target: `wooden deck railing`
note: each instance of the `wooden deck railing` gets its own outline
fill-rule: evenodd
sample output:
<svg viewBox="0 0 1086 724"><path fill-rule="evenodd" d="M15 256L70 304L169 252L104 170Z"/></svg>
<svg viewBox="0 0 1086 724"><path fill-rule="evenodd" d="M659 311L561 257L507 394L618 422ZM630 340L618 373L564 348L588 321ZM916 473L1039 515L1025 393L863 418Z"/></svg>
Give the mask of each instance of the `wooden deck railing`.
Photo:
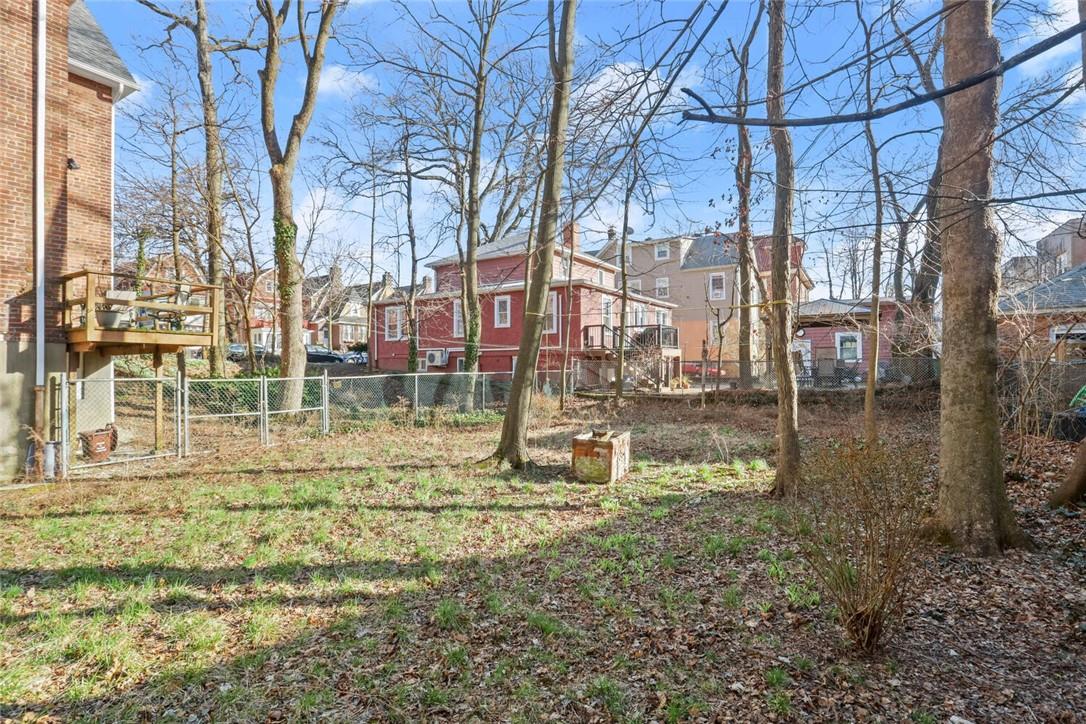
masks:
<svg viewBox="0 0 1086 724"><path fill-rule="evenodd" d="M63 323L73 352L108 347L112 353L140 353L152 351L169 351L192 346L208 347L217 338L221 321L216 311L220 308L221 288L213 285L141 276L128 272L106 272L83 270L62 275Z"/></svg>

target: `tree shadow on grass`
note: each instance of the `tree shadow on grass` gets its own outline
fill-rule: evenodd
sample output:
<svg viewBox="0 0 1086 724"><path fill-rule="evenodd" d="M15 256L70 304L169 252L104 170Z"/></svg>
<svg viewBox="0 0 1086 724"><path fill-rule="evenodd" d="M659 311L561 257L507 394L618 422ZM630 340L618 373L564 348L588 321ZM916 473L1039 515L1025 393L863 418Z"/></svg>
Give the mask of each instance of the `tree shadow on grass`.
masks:
<svg viewBox="0 0 1086 724"><path fill-rule="evenodd" d="M889 668L878 658L851 659L842 655L826 603L812 609L790 607L786 584L805 585L799 564L782 564L787 580L766 574L766 551L775 554L791 547L784 530L752 523L775 521L768 499L756 492L704 488L643 497L634 508L555 538L542 535L529 549L487 557L402 562L389 560L255 567L78 566L49 572L10 568L3 571L4 582L55 589L115 579L134 585L152 576L198 588L170 602L152 602L155 612L216 611L222 586L266 580L299 584L312 579L373 582L370 592L333 590L272 592L242 590L241 605L272 606L312 622L308 628L269 645L239 644L216 660L179 667L166 656L147 677L106 679L99 689L40 701L0 703L0 714L15 718L36 715L109 721L177 719L216 720L528 720L693 719L719 712L740 720L779 718L786 704L788 717L836 720L863 718L908 719L914 711L942 711L949 691L961 701L983 701L987 692L1007 688L1017 692L1010 713L1026 714L1039 698L1086 705L1080 686L1086 663L1073 664L1047 641L1038 641L1039 657L1017 662L983 641L961 640L958 629L914 619ZM932 657L929 652L972 644L984 661ZM1000 630L1016 626L986 610L955 612ZM107 605L76 612L108 626L120 613ZM787 682L772 692L766 689L767 671L782 669ZM57 674L71 679L83 660L69 657Z"/></svg>

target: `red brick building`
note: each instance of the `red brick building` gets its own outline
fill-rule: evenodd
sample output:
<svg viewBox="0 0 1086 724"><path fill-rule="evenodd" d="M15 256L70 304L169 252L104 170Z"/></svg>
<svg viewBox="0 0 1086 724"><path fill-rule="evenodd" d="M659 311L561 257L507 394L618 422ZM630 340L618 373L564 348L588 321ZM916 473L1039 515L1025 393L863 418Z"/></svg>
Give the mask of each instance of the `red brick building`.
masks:
<svg viewBox="0 0 1086 724"><path fill-rule="evenodd" d="M566 227L563 243L556 247L547 321L537 368L541 370L560 370L567 326L571 335L571 357L583 359L614 360L622 293L615 289L616 267L592 255L579 252L575 231ZM478 262L482 316L480 370L486 372L511 372L516 364L524 311L527 232L523 232L481 248ZM418 295L417 306L420 371L456 371L463 368L465 324L460 295L461 285L458 257L452 256L430 263L436 280L434 292ZM371 355L378 369L399 371L407 369L408 337L403 295L378 302L374 332L370 338ZM670 326L672 304L633 292L628 303L628 337L660 339L658 329L666 329L663 354L669 362L678 360L677 330ZM572 258L572 289L568 285Z"/></svg>
<svg viewBox="0 0 1086 724"><path fill-rule="evenodd" d="M0 474L0 479L16 471L27 440L22 426L42 423L45 408L44 394L36 397L35 390L44 390L45 375L71 369L86 375L109 374L109 357L98 354L69 354L62 322L61 275L75 269L111 270L112 260L113 152L113 104L136 89L134 80L82 0L20 1L0 2L0 47L5 52L0 71L4 92L0 98L0 272Z"/></svg>

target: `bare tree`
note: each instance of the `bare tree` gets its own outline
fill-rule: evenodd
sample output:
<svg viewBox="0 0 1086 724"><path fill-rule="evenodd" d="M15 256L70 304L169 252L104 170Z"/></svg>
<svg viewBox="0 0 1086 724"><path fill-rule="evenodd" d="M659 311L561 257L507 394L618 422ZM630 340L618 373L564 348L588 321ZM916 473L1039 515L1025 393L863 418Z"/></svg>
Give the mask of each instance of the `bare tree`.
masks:
<svg viewBox="0 0 1086 724"><path fill-rule="evenodd" d="M200 92L205 148L204 178L207 221L207 242L208 282L223 287L223 175L224 171L218 106L219 100L213 77L212 53L222 48L210 38L206 0L194 0L195 17L173 12L150 0L138 0L142 5L171 21L169 32L175 27L184 27L194 36L198 83ZM225 325L220 323L218 336L209 349L210 370L213 376L223 376L225 372ZM219 308L214 311L221 318L225 317L224 295L219 295Z"/></svg>
<svg viewBox="0 0 1086 724"><path fill-rule="evenodd" d="M770 130L776 159L774 220L771 253L772 354L777 385L777 432L778 458L774 486L775 495L789 496L797 493L800 473L800 454L798 428L798 398L794 364L791 352L792 326L791 293L792 216L793 210L794 165L791 136L787 127L777 126ZM785 0L769 0L768 13L769 39L766 106L768 117L772 120L784 119L784 49L786 29L785 16Z"/></svg>
<svg viewBox="0 0 1086 724"><path fill-rule="evenodd" d="M992 196L993 166L991 143L998 123L1000 80L997 76L946 98L944 134L941 145L945 154L945 168L938 191L937 215L943 220L941 232L944 263L943 307L944 311L941 398L941 476L936 515L937 524L955 544L980 553L991 553L1024 542L1016 524L1004 488L997 391L995 384L997 364L995 307L999 282L1000 242L985 201ZM999 45L992 32L992 1L982 0L960 4L953 0L944 1L958 7L946 16L944 80L950 86L999 62Z"/></svg>
<svg viewBox="0 0 1086 724"><path fill-rule="evenodd" d="M751 245L752 239L750 219L753 166L753 156L749 129L742 123L736 126L737 138L735 173L737 196L737 230L739 333L738 353L739 357L740 388L747 389L752 386L752 296L753 290L752 279L758 272L752 261ZM737 78L735 112L740 118L746 115L749 96L749 83L750 49L756 37L765 5L764 0L759 0L757 11L747 36L740 49L730 48L737 65Z"/></svg>
<svg viewBox="0 0 1086 724"><path fill-rule="evenodd" d="M553 271L553 259L558 228L571 84L573 78L576 0L563 0L561 19L555 27L555 0L548 0L547 16L549 43L548 56L554 85L547 134L547 158L542 194L539 239L526 300L528 310L522 332L517 366L510 391L500 441L494 457L516 468L522 468L530 464L527 442L527 430L538 355L545 323L548 294Z"/></svg>
<svg viewBox="0 0 1086 724"><path fill-rule="evenodd" d="M297 247L298 226L294 218L293 181L303 140L313 115L317 99L319 79L324 62L326 46L332 33L333 20L341 4L338 0L321 0L317 27L311 45L304 2L300 0L294 6L300 45L306 69L305 85L298 111L293 116L285 142L280 141L277 125L276 91L283 59L284 27L291 14L291 0L283 0L278 9L273 8L271 0L257 0L257 10L266 27L266 41L260 49L264 63L259 71L261 122L266 149L270 162L269 175L272 191L274 251L278 274L282 339L281 375L285 380L283 403L287 410L301 406L306 359L303 337L303 313L302 284L304 274Z"/></svg>

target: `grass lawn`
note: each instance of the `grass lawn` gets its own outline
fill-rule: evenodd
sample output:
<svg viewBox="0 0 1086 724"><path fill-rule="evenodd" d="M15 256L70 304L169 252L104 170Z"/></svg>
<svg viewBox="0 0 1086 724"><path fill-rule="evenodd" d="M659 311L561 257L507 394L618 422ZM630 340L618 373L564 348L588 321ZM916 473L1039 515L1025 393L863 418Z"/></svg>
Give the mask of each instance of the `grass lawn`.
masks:
<svg viewBox="0 0 1086 724"><path fill-rule="evenodd" d="M4 494L0 530L0 716L70 720L550 720L867 719L938 721L955 714L976 719L1073 718L1086 711L1083 562L1055 547L981 562L930 550L905 625L881 656L860 658L844 648L831 606L822 599L787 532L788 512L765 494L771 477L772 411L754 408L689 410L684 403L633 404L615 421L603 407L583 406L568 418L552 414L536 424L536 471L522 476L474 464L496 444L498 425L375 428L231 457L187 460L187 470L157 469L144 475ZM579 484L566 477L569 437L607 419L613 426L632 429L635 466L630 479L612 487ZM807 411L806 428L831 435L828 415Z"/></svg>

